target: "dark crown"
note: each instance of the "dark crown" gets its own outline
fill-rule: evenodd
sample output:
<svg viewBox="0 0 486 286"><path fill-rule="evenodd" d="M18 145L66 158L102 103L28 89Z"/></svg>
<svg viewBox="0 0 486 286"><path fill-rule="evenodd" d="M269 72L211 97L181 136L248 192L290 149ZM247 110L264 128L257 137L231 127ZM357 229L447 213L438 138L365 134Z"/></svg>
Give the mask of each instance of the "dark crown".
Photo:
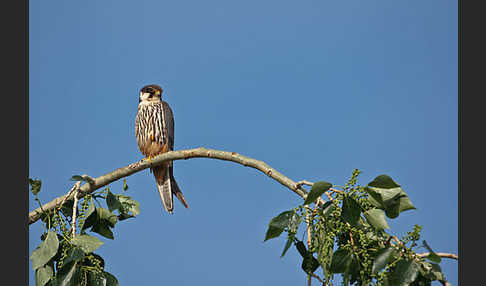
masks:
<svg viewBox="0 0 486 286"><path fill-rule="evenodd" d="M155 84L150 84L152 85L147 85L142 88L141 91L141 92L146 93L150 93L152 94L156 92L157 90L160 91L160 95L163 91L163 90L160 86Z"/></svg>

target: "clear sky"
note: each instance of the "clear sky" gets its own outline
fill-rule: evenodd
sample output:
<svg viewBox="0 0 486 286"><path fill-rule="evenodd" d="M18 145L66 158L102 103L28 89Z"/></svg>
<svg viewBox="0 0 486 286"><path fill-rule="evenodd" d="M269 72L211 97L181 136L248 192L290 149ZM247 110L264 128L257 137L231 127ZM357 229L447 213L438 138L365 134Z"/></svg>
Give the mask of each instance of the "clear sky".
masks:
<svg viewBox="0 0 486 286"><path fill-rule="evenodd" d="M67 192L74 182L68 180L76 173L96 177L141 159L134 133L139 88L155 82L164 88L163 98L172 106L175 118L175 149L204 147L237 152L264 161L294 180L326 181L343 185L354 168L363 170L358 182L364 185L380 174L390 174L405 190L418 210L404 212L397 220L389 221L393 231L404 234L416 224L423 225L423 237L435 251L458 253L457 106L457 1L443 0L417 1L281 1L113 1L30 1L30 157L29 176L42 179L41 199L46 202ZM115 240L101 238L105 243L97 252L107 260L106 270L114 274L122 285L303 285L306 276L300 268L301 258L294 248L281 260L284 238L262 242L270 218L303 202L298 196L256 170L228 162L205 159L175 161L175 176L190 205L188 211L176 200L174 215L169 215L163 210L152 175L147 170L128 177L128 194L141 203L141 214L136 218L118 223L114 230ZM444 259L441 264L448 280L458 286L457 261ZM30 225L29 253L40 243L41 223ZM121 192L121 181L110 185L113 192ZM35 201L30 200L30 209L36 208ZM33 270L29 282L34 285Z"/></svg>

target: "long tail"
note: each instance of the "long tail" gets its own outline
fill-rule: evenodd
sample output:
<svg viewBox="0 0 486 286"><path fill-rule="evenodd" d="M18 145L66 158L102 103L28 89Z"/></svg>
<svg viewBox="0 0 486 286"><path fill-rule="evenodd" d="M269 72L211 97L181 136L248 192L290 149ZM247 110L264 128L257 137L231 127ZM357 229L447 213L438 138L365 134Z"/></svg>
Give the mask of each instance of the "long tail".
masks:
<svg viewBox="0 0 486 286"><path fill-rule="evenodd" d="M188 208L188 204L179 188L175 179L173 175L173 167L171 166L168 167L164 166L159 166L152 169L154 174L159 194L165 209L168 213L172 214L174 209L173 200L174 193L176 196L186 208Z"/></svg>

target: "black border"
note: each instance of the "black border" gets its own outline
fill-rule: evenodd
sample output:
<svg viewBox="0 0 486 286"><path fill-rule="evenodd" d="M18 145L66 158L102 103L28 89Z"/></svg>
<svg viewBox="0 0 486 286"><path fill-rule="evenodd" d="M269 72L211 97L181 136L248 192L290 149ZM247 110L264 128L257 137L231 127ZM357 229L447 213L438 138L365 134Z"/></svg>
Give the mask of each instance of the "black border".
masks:
<svg viewBox="0 0 486 286"><path fill-rule="evenodd" d="M2 218L2 249L7 252L2 254L3 274L1 280L3 285L29 285L29 252L28 241L29 237L28 216L29 209L28 174L29 133L28 124L28 85L29 81L28 66L29 52L28 48L29 4L28 0L22 1L3 1L0 9L1 13L0 22L3 31L1 48L2 56L2 107L1 118L3 125L1 137L4 153L2 168Z"/></svg>
<svg viewBox="0 0 486 286"><path fill-rule="evenodd" d="M484 22L484 10L480 8L481 1L462 1L458 0L458 85L459 89L458 102L458 146L459 150L458 167L458 181L459 185L458 192L458 219L459 223L458 246L459 253L458 270L459 285L482 285L484 278L482 277L484 272L482 258L484 236L482 230L485 224L484 205L486 201L482 197L485 191L483 186L484 170L484 165L481 152L485 147L484 134L484 108L479 99L485 96L484 85L479 85L484 82ZM478 7L470 4L475 3Z"/></svg>

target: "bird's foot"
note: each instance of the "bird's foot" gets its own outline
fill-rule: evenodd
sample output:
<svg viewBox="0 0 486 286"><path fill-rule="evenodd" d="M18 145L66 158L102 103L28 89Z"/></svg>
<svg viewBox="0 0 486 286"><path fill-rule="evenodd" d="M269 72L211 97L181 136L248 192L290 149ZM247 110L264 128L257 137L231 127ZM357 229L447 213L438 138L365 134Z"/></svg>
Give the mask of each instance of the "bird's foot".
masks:
<svg viewBox="0 0 486 286"><path fill-rule="evenodd" d="M143 161L147 160L151 162L152 164L152 159L151 161L152 156L150 154L149 156L141 160Z"/></svg>

